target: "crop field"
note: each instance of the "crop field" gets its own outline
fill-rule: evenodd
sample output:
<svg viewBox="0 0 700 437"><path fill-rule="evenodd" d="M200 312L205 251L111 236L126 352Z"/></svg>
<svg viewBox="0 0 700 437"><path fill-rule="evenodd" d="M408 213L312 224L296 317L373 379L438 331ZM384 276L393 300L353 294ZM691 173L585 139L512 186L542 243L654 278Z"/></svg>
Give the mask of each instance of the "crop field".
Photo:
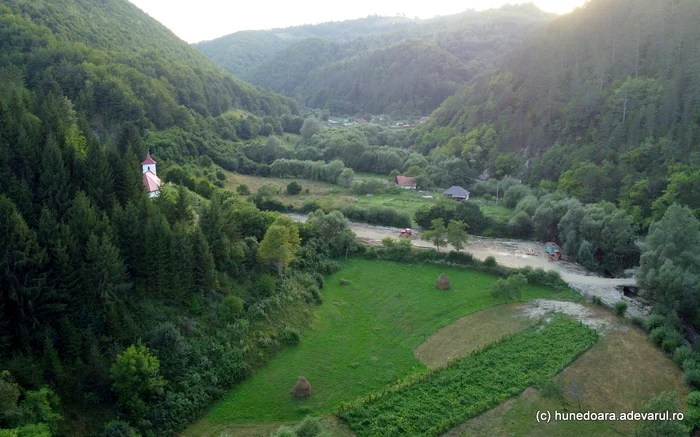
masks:
<svg viewBox="0 0 700 437"><path fill-rule="evenodd" d="M254 423L297 421L308 414L331 414L341 403L351 401L383 388L408 375L427 372L427 367L414 355L414 350L433 334L463 317L502 304L501 300L490 297L489 290L496 278L488 274L461 269L415 264L404 264L373 260L352 259L342 262L342 270L326 280L323 303L314 313L299 345L286 349L276 356L265 366L222 398L199 423L192 426L184 435L189 436L209 435L209 429L233 429L238 425L250 426ZM522 300L539 298L575 299L579 296L570 291L553 291L542 287L526 286ZM312 387L312 396L305 400L294 400L290 392L299 376L307 377ZM440 291L435 287L436 277L445 272L453 287L448 291ZM340 285L341 278L350 281L350 285Z"/></svg>
<svg viewBox="0 0 700 437"><path fill-rule="evenodd" d="M340 415L358 436L436 436L522 392L529 386L544 378L554 375L594 344L597 338L597 332L580 323L560 316L541 323L485 348L448 366L403 384L399 383L393 387L375 395L368 395L360 402L342 409Z"/></svg>

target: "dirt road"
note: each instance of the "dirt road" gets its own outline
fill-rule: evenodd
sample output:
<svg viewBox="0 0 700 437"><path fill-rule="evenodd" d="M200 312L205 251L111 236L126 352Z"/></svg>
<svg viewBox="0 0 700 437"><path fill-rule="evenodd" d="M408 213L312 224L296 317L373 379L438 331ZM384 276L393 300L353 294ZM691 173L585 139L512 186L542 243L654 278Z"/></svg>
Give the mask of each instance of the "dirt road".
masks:
<svg viewBox="0 0 700 437"><path fill-rule="evenodd" d="M490 256L494 257L500 265L513 268L531 267L558 271L566 282L576 291L587 297L598 296L607 305L613 306L617 301L624 300L629 303L629 315L642 316L649 311L636 301L622 295L616 287L623 286L636 286L636 280L632 278L606 278L595 275L578 264L564 261L550 262L545 255L543 244L535 242L515 240L494 239L471 236L465 250L471 253L476 258L482 260ZM397 238L401 229L396 228L377 226L362 223L350 222L353 231L359 240L371 244L379 244L383 238L390 237ZM411 243L417 247L436 249L432 243L414 237ZM287 214L297 221L306 221L306 216L295 214ZM440 250L448 251L453 249L449 246Z"/></svg>

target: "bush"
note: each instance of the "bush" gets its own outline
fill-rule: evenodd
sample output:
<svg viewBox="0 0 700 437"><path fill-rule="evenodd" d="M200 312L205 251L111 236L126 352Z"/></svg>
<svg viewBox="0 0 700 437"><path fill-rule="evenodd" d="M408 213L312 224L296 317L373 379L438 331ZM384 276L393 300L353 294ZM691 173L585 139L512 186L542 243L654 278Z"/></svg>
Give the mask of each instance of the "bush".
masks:
<svg viewBox="0 0 700 437"><path fill-rule="evenodd" d="M216 178L220 181L224 181L226 180L226 176L222 169L217 169L215 175L216 173Z"/></svg>
<svg viewBox="0 0 700 437"><path fill-rule="evenodd" d="M306 200L302 205L300 209L300 212L307 214L314 211L321 209L321 203L315 200Z"/></svg>
<svg viewBox="0 0 700 437"><path fill-rule="evenodd" d="M600 297L598 296L594 296L593 295L592 302L597 305L602 306L602 301Z"/></svg>
<svg viewBox="0 0 700 437"><path fill-rule="evenodd" d="M497 267L497 262L495 258L496 257L490 256L483 261L484 268L485 267L489 269L493 269Z"/></svg>
<svg viewBox="0 0 700 437"><path fill-rule="evenodd" d="M223 319L231 324L234 320L235 322L236 317L242 313L243 309L243 300L237 296L233 295L229 295L224 298L220 309L220 313Z"/></svg>
<svg viewBox="0 0 700 437"><path fill-rule="evenodd" d="M518 238L527 239L531 237L534 230L534 223L531 217L524 212L520 212L515 214L508 223L508 234L514 238Z"/></svg>
<svg viewBox="0 0 700 437"><path fill-rule="evenodd" d="M691 368L684 371L683 378L685 385L691 390L700 390L700 368Z"/></svg>
<svg viewBox="0 0 700 437"><path fill-rule="evenodd" d="M614 304L613 309L613 313L618 316L624 316L628 308L628 305L626 301L619 301Z"/></svg>
<svg viewBox="0 0 700 437"><path fill-rule="evenodd" d="M651 330L649 334L650 339L657 345L661 347L666 353L671 353L683 344L683 336L677 331L667 326L660 326Z"/></svg>
<svg viewBox="0 0 700 437"><path fill-rule="evenodd" d="M258 194L263 197L272 197L278 195L280 189L278 185L274 183L270 182L268 182L264 184L258 189Z"/></svg>
<svg viewBox="0 0 700 437"><path fill-rule="evenodd" d="M673 359L676 364L681 368L687 360L698 360L698 355L689 347L684 345L676 348L673 354Z"/></svg>
<svg viewBox="0 0 700 437"><path fill-rule="evenodd" d="M502 299L506 302L517 299L520 300L522 296L523 289L528 282L525 276L521 273L517 273L505 279L500 279L495 282L490 290L490 294L494 297Z"/></svg>
<svg viewBox="0 0 700 437"><path fill-rule="evenodd" d="M103 431L100 435L100 437L138 437L141 435L126 422L117 420L113 420L106 425Z"/></svg>
<svg viewBox="0 0 700 437"><path fill-rule="evenodd" d="M657 328L666 325L666 318L659 314L653 314L645 321L645 327L648 333Z"/></svg>
<svg viewBox="0 0 700 437"><path fill-rule="evenodd" d="M243 184L239 184L236 189L238 194L241 195L245 196L250 195L250 190L248 186L249 185Z"/></svg>
<svg viewBox="0 0 700 437"><path fill-rule="evenodd" d="M672 331L672 333L662 341L661 346L664 351L669 354L673 353L676 349L682 345L684 340L683 335L676 331Z"/></svg>
<svg viewBox="0 0 700 437"><path fill-rule="evenodd" d="M700 427L700 391L691 391L687 396L685 400L686 410L685 419L686 423L691 427L691 431L696 429Z"/></svg>
<svg viewBox="0 0 700 437"><path fill-rule="evenodd" d="M277 286L277 280L274 276L267 274L263 274L258 277L257 285L260 295L265 296L271 296L275 293Z"/></svg>
<svg viewBox="0 0 700 437"><path fill-rule="evenodd" d="M278 336L281 342L286 345L295 345L299 344L300 340L300 335L299 331L293 328L285 327L279 331Z"/></svg>
<svg viewBox="0 0 700 437"><path fill-rule="evenodd" d="M292 181L287 185L286 190L287 194L291 195L295 195L299 194L302 190L302 186L297 182L296 181Z"/></svg>

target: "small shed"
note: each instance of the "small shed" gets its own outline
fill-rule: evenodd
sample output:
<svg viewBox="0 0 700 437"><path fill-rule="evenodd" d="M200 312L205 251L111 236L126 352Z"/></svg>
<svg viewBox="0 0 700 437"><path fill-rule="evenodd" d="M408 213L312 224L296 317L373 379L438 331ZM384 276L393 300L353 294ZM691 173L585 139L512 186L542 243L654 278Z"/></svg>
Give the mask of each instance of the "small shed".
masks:
<svg viewBox="0 0 700 437"><path fill-rule="evenodd" d="M469 191L459 186L453 186L446 190L445 190L443 194L452 198L458 201L468 200L470 195Z"/></svg>

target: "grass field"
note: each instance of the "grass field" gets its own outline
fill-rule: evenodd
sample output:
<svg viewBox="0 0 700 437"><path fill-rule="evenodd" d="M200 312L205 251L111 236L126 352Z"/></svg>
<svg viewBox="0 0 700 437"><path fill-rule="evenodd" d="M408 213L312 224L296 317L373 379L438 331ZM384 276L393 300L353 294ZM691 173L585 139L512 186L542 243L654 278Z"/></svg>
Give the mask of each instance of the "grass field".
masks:
<svg viewBox="0 0 700 437"><path fill-rule="evenodd" d="M466 316L443 328L431 336L415 350L416 357L429 367L444 366L449 360L459 358L466 355L472 351L491 343L506 335L520 331L536 323L536 319L524 316L522 308L524 304L509 304L486 309Z"/></svg>
<svg viewBox="0 0 700 437"><path fill-rule="evenodd" d="M386 206L407 212L412 215L420 208L434 204L438 199L437 194L434 199L424 199L415 191L406 190L395 193L378 194L370 197L356 195L348 188L326 182L295 178L285 178L263 177L226 172L227 178L226 185L228 189L235 190L236 186L243 184L247 184L253 194L264 184L271 182L279 185L283 192L279 197L285 203L300 206L307 201L314 200L331 205L358 204L365 206L374 205ZM304 190L301 194L292 196L288 195L284 192L286 185L295 180L301 184ZM389 180L387 176L371 175L371 177ZM362 177L370 177L364 173Z"/></svg>
<svg viewBox="0 0 700 437"><path fill-rule="evenodd" d="M330 413L341 403L380 389L400 378L413 373L425 372L426 368L414 354L414 350L435 332L469 314L502 304L489 295L489 288L496 278L483 273L433 266L352 259L342 263L344 269L327 279L323 303L314 314L300 344L283 351L250 378L223 397L199 423L192 426L184 435L189 436L207 435L210 429L230 425L258 422L278 422L299 419L310 413L321 414ZM523 296L525 300L541 297L574 299L579 296L570 291L554 292L541 287L527 286ZM305 376L311 383L313 394L308 400L296 401L291 397L291 390L298 376ZM438 291L434 283L442 271L447 274L453 287L450 291ZM340 278L352 281L348 286L339 286Z"/></svg>
<svg viewBox="0 0 700 437"><path fill-rule="evenodd" d="M521 393L529 386L546 377L552 377L597 341L597 332L565 316L553 317L440 369L415 382L396 386L389 390L365 397L362 402L342 410L339 414L359 437L400 435L410 437L437 436L450 430L464 420L482 413Z"/></svg>

